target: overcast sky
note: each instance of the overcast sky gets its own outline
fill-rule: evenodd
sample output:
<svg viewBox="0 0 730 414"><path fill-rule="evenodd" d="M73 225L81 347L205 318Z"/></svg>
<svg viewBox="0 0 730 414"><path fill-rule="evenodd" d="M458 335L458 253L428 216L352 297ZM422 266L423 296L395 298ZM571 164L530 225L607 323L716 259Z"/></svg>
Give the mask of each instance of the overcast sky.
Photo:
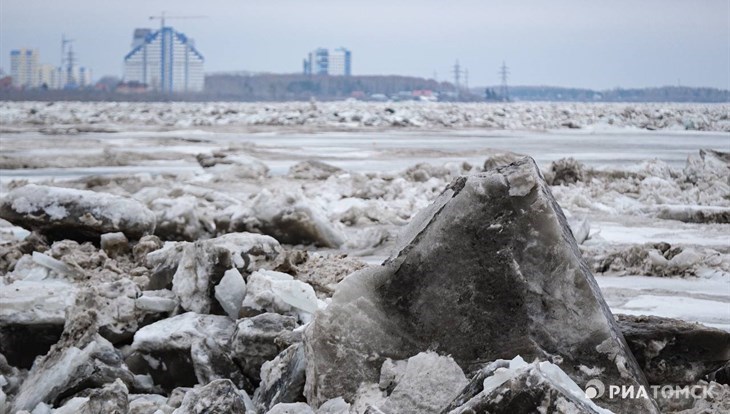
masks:
<svg viewBox="0 0 730 414"><path fill-rule="evenodd" d="M468 71L470 86L498 84L498 69L503 59L511 69L510 83L516 85L547 85L596 88L659 86L666 85L707 86L730 89L730 0L542 0L538 1L440 0L262 0L258 1L236 0L0 0L0 67L9 72L9 50L23 47L38 48L42 62L59 64L61 33L75 39L74 47L81 65L91 67L97 80L101 75L122 75L123 57L130 49L133 28L156 27L160 24L147 18L164 10L170 15L205 15L203 19L168 20L168 24L196 40L197 49L206 57L205 68L208 72L242 70L292 73L301 71L301 60L311 48L345 46L353 52L353 74L399 74L451 80L451 67L457 58Z"/></svg>

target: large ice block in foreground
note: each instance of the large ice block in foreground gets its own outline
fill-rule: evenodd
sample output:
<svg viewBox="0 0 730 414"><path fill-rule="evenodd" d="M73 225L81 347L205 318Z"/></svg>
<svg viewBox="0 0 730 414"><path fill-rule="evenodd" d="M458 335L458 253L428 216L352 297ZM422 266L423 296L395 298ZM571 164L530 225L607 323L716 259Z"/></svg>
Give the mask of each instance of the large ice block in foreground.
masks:
<svg viewBox="0 0 730 414"><path fill-rule="evenodd" d="M361 271L347 277L338 287L331 304L317 315L305 334L308 358L306 395L310 404L317 405L340 395L351 401L360 383L378 381L380 367L386 358L405 359L426 350L452 356L469 377L489 362L521 355L526 361L545 360L554 362L581 387L598 375L608 385L646 386L646 382L579 251L565 218L533 160L525 157L518 162L480 174L457 178L430 206L416 216L404 231L394 254L382 266ZM627 400L608 401L607 407L618 412L658 412L653 400Z"/></svg>
<svg viewBox="0 0 730 414"><path fill-rule="evenodd" d="M39 231L53 239L71 239L79 241L98 241L101 234L113 232L122 232L130 239L138 239L144 235L153 233L156 225L155 214L137 200L99 192L30 184L10 191L0 203L0 217L26 229Z"/></svg>

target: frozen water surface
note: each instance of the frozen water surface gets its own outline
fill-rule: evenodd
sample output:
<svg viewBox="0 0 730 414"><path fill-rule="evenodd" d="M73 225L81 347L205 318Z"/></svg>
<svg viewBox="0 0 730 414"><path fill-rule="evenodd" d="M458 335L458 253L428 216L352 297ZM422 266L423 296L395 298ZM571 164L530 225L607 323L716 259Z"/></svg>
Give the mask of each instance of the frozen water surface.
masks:
<svg viewBox="0 0 730 414"><path fill-rule="evenodd" d="M350 171L367 172L397 171L419 162L441 164L451 161L466 161L480 166L489 154L502 151L531 155L541 165L566 157L573 157L589 165L598 167L631 165L646 159L659 159L674 167L683 167L688 155L702 148L728 149L728 135L724 133L663 131L570 131L529 132L480 130L460 131L385 131L306 133L243 133L185 130L154 132L85 133L77 135L47 135L36 132L3 134L1 154L8 157L61 159L68 158L69 170L58 168L9 168L4 164L0 170L0 179L3 184L18 178L43 179L64 177L77 178L88 175L129 174L143 172L158 173L201 172L200 167L192 156L198 153L235 148L250 150L269 167L273 175L282 175L296 162L307 159L321 160ZM123 151L127 157L120 161L133 165L103 165L104 151ZM93 166L83 166L87 163L98 163Z"/></svg>

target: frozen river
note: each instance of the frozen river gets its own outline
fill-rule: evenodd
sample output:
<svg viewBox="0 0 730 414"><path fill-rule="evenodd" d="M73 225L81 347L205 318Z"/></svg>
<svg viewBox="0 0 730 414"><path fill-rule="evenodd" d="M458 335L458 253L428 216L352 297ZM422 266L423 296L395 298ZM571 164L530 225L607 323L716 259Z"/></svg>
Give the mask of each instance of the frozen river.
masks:
<svg viewBox="0 0 730 414"><path fill-rule="evenodd" d="M36 132L5 134L0 138L0 192L5 192L10 180L25 179L32 181L62 180L97 175L204 173L194 155L216 151L252 157L266 164L274 176L283 176L294 163L309 159L321 160L349 171L362 172L396 172L421 162L441 165L447 162L469 162L480 167L488 155L508 151L529 155L545 166L560 158L571 157L596 168L629 169L645 160L658 159L678 170L683 168L689 155L705 148L730 152L730 137L724 132L645 131L629 129L600 131L580 130L533 132L483 130L439 131L385 131L302 133L292 132L260 133L233 133L214 130L183 130L162 132L130 131L111 133L84 133L77 135L47 135ZM658 278L638 275L630 277L598 277L599 282L613 311L624 313L665 315L703 323L730 330L730 282L727 278L699 279ZM726 250L730 244L730 225L689 224L631 216L585 213L590 220L595 242L616 245L668 242L674 245L691 245ZM371 261L376 262L384 257L374 256Z"/></svg>
<svg viewBox="0 0 730 414"><path fill-rule="evenodd" d="M14 179L76 178L94 175L201 171L193 155L234 148L250 154L268 165L273 175L284 175L292 164L305 159L321 160L350 171L367 172L398 171L420 162L439 164L452 161L481 165L486 157L496 152L507 151L530 155L542 165L568 156L592 166L627 166L649 159L659 159L674 167L682 167L689 154L703 148L730 151L730 138L725 133L622 130L618 131L579 131L531 132L475 130L459 131L418 131L299 133L236 133L199 130L184 130L167 132L86 133L77 135L46 135L35 132L4 134L1 139L0 154L4 161L0 169L2 184ZM16 168L24 165L10 165L9 158L31 160L36 168ZM123 153L107 163L105 153Z"/></svg>

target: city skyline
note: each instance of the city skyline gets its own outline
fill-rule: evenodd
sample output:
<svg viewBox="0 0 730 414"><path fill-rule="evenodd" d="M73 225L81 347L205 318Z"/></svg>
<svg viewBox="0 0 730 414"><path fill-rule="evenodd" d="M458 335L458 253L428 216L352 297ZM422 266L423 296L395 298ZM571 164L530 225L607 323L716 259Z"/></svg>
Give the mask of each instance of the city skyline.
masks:
<svg viewBox="0 0 730 414"><path fill-rule="evenodd" d="M7 74L12 78L12 85L17 88L31 88L60 89L92 86L93 77L90 68L78 64L71 49L69 49L62 66L52 64L41 60L37 49L23 48L10 50L10 69Z"/></svg>
<svg viewBox="0 0 730 414"><path fill-rule="evenodd" d="M611 2L582 2L574 0L551 2L498 2L454 1L447 7L436 1L407 1L394 5L380 1L348 4L327 0L308 4L286 0L262 4L228 1L210 1L204 6L165 0L146 2L135 0L107 2L102 9L89 1L42 2L44 7L30 7L18 0L2 0L0 17L0 68L9 73L9 50L25 48L39 49L42 62L60 63L60 40L62 32L75 40L74 49L86 66L92 67L97 78L105 75L122 76L123 58L129 50L130 32L139 27L157 28L160 22L147 19L165 9L169 15L206 15L202 19L170 20L166 24L189 35L206 58L206 72L240 71L290 73L301 72L301 55L319 46L345 45L357 55L353 75L388 74L412 75L452 82L451 67L457 58L469 73L469 85L499 85L498 67L505 61L511 69L510 83L520 85L549 85L603 89L669 85L702 86L730 89L730 0L711 0L695 3L677 1Z"/></svg>

